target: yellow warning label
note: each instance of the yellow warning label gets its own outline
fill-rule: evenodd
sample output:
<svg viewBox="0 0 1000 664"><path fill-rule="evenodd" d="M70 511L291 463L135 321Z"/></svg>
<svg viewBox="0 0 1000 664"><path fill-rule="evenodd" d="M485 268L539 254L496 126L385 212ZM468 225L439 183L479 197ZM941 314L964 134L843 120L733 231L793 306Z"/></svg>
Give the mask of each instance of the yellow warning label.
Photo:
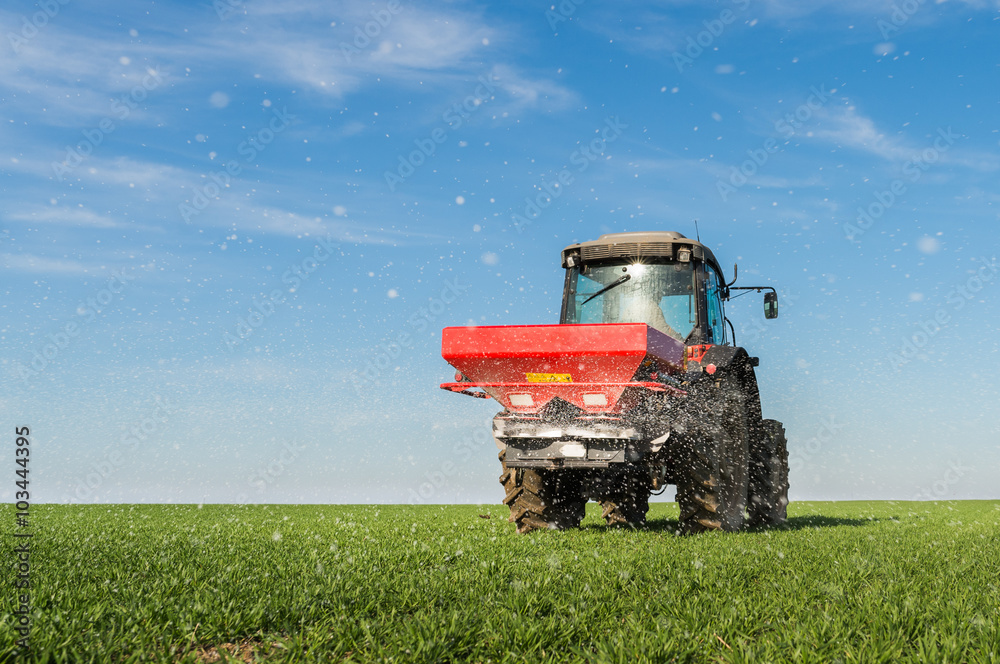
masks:
<svg viewBox="0 0 1000 664"><path fill-rule="evenodd" d="M573 383L572 378L570 374L529 373L526 373L527 382L536 383Z"/></svg>

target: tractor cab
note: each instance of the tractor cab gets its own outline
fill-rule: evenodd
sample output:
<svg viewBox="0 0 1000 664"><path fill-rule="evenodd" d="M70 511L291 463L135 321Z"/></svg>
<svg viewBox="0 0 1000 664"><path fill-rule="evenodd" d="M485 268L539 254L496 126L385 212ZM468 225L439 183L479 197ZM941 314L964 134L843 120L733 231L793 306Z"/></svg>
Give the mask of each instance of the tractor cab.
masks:
<svg viewBox="0 0 1000 664"><path fill-rule="evenodd" d="M563 250L562 262L567 271L560 323L566 324L597 323L644 323L688 345L712 344L717 345L731 344L732 340L727 334L723 304L726 293L726 284L720 266L709 248L676 232L645 232L602 235L598 240L572 245Z"/></svg>

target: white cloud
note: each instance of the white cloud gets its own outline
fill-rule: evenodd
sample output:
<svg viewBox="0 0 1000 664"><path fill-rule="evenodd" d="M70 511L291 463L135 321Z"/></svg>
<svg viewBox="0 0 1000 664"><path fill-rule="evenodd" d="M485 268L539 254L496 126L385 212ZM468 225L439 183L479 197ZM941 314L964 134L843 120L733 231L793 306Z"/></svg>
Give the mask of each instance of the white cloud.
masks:
<svg viewBox="0 0 1000 664"><path fill-rule="evenodd" d="M510 99L505 103L501 101L508 113L528 108L549 111L567 109L577 102L577 94L551 79L531 78L518 72L512 67L505 65L496 65L491 72L497 86L506 92ZM494 108L493 113L499 112Z"/></svg>
<svg viewBox="0 0 1000 664"><path fill-rule="evenodd" d="M239 229L243 233L255 231L271 234L298 237L311 237L331 235L338 241L355 244L401 246L415 244L430 244L446 241L446 236L427 233L389 229L382 225L365 224L348 220L305 215L274 207L265 207L248 210L230 209L220 214L213 215L214 220Z"/></svg>
<svg viewBox="0 0 1000 664"><path fill-rule="evenodd" d="M256 53L246 53L247 57L253 58L254 68L264 73L271 79L298 82L316 91L338 97L355 90L360 86L360 77L345 68L340 50L333 43L317 43L306 37L294 43L286 43L280 40L270 43L260 43ZM242 50L246 46L233 46ZM266 57L260 59L262 51Z"/></svg>
<svg viewBox="0 0 1000 664"><path fill-rule="evenodd" d="M0 261L5 269L22 273L49 274L53 273L87 275L92 274L94 270L80 262L66 259L53 259L26 253L22 254L6 254L0 254Z"/></svg>
<svg viewBox="0 0 1000 664"><path fill-rule="evenodd" d="M853 25L857 29L852 31L854 40L866 40L879 33L878 20L891 21L894 14L903 3L898 0L739 0L731 0L713 5L714 9L702 8L706 3L695 0L656 0L648 2L616 2L613 8L603 9L596 5L589 5L577 12L573 19L580 28L605 36L618 45L638 54L667 54L681 50L706 27L703 21L717 19L726 9L733 12L736 19L725 27L726 31L743 29L758 19L787 28L820 32L836 30L841 39L851 39L844 30ZM950 5L953 12L986 10L1000 8L1000 0L926 0L920 2L916 11L907 15L902 30L932 27L948 14L933 8L937 5ZM697 6L696 18L680 18L692 16L689 11L679 12L675 8Z"/></svg>
<svg viewBox="0 0 1000 664"><path fill-rule="evenodd" d="M899 0L812 0L808 3L797 0L760 0L768 16L783 18L798 18L822 12L835 12L848 15L855 14L861 19L871 20L873 26L878 18L889 18L895 9L902 4ZM929 7L936 5L949 4L947 0L929 0L919 3L917 11L910 14L913 18L918 19L921 23L933 20L938 15ZM954 0L951 4L978 10L1000 7L1000 0Z"/></svg>
<svg viewBox="0 0 1000 664"><path fill-rule="evenodd" d="M859 113L854 105L819 109L816 113L816 127L811 132L812 137L835 145L869 153L890 161L905 161L915 151L903 145L902 140L898 138L889 138L877 128L873 120Z"/></svg>
<svg viewBox="0 0 1000 664"><path fill-rule="evenodd" d="M376 22L371 13L384 7L355 3L302 2L255 2L247 5L247 21L253 24L252 39L236 25L220 24L211 39L221 47L217 58L245 64L263 76L282 81L299 81L314 90L336 98L358 89L365 82L383 78L414 87L444 83L454 84L486 69L483 64L484 40L496 41L497 29L486 24L480 15L450 7L446 10L433 10L407 4L387 21ZM356 44L356 30L370 24L377 27ZM291 30L297 35L293 42L287 38Z"/></svg>
<svg viewBox="0 0 1000 664"><path fill-rule="evenodd" d="M245 233L252 229L268 233L293 236L314 235L325 235L327 230L321 217L309 217L285 210L274 208L262 208L264 209L253 210L251 214L245 216L243 223L238 224L239 228Z"/></svg>
<svg viewBox="0 0 1000 664"><path fill-rule="evenodd" d="M132 185L147 197L157 190L161 192L169 192L170 197L175 195L175 190L194 176L191 172L171 166L147 161L140 161L126 157L114 157L86 162L77 169L83 178L106 184L126 186Z"/></svg>
<svg viewBox="0 0 1000 664"><path fill-rule="evenodd" d="M127 226L109 217L97 214L84 208L74 208L63 206L54 206L48 207L39 206L32 208L7 214L5 219L13 221L62 224L82 227L97 228L111 228Z"/></svg>
<svg viewBox="0 0 1000 664"><path fill-rule="evenodd" d="M867 153L901 166L912 160L923 159L926 164L947 164L985 172L990 172L1000 169L1000 157L990 153L965 150L960 144L961 136L950 131L951 127L942 127L928 137L906 138L900 136L888 136L878 128L874 120L861 114L854 105L837 107L825 107L816 112L816 127L811 132L811 137L837 146ZM949 136L947 143L940 143L942 136Z"/></svg>
<svg viewBox="0 0 1000 664"><path fill-rule="evenodd" d="M370 66L390 75L394 73L390 68L398 68L402 70L439 70L457 66L474 67L481 65L472 61L470 57L488 49L482 43L482 39L495 40L495 31L484 23L480 17L451 13L432 12L410 6L389 25L376 44L369 48ZM381 44L388 44L389 48L384 50L377 48Z"/></svg>
<svg viewBox="0 0 1000 664"><path fill-rule="evenodd" d="M673 52L684 46L691 29L679 20L669 6L658 9L634 5L617 5L604 9L595 5L587 7L587 11L578 11L577 23L584 29L604 36L613 42L637 53ZM671 2L666 5L683 4L691 4L688 2ZM699 23L698 30L705 29Z"/></svg>
<svg viewBox="0 0 1000 664"><path fill-rule="evenodd" d="M147 45L128 47L134 53L132 58L122 58L123 41L90 31L74 31L72 24L63 24L53 21L15 51L10 48L0 49L0 88L6 88L9 92L4 101L7 111L18 110L29 114L33 122L53 126L76 127L91 125L103 117L119 119L121 110L114 103L145 83L144 98L171 77L163 65L179 55L169 49ZM20 32L20 16L0 10L0 34ZM127 111L130 122L149 117L141 104ZM148 73L155 70L159 79L151 85Z"/></svg>

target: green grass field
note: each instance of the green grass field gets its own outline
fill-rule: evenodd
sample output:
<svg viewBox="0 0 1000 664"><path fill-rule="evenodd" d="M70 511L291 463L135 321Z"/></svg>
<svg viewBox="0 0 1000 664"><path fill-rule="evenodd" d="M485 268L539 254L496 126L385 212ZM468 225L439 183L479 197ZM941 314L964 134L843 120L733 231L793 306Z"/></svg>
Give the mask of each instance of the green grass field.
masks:
<svg viewBox="0 0 1000 664"><path fill-rule="evenodd" d="M515 535L502 506L33 506L33 649L25 662L229 661L558 662L1000 662L1000 502L927 503L793 503L787 527L772 532L676 537L676 506L654 504L648 530L617 530L604 528L592 503L582 530ZM2 542L7 559L0 661L10 661L15 639L11 626L14 539L5 527ZM14 523L9 505L2 518ZM239 646L240 660L226 654Z"/></svg>

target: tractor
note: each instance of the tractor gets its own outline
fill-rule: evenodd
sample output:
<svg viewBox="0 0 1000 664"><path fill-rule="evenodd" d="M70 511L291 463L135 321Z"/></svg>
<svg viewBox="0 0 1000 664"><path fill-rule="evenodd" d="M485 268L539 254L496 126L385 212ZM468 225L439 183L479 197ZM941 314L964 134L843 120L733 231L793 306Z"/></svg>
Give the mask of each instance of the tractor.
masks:
<svg viewBox="0 0 1000 664"><path fill-rule="evenodd" d="M504 499L518 532L579 527L589 500L599 502L607 525L644 527L651 494L676 486L680 532L734 531L780 524L787 518L788 460L784 427L779 421L763 419L755 371L760 361L735 343L735 329L725 316L725 304L736 290L763 292L766 319L778 317L778 294L772 287L742 286L727 281L711 249L675 231L611 233L561 250L565 280L559 325L448 327L442 333L442 357L456 369L454 382L443 383L440 388L474 397L495 399L504 409L493 418L493 433L499 452Z"/></svg>

